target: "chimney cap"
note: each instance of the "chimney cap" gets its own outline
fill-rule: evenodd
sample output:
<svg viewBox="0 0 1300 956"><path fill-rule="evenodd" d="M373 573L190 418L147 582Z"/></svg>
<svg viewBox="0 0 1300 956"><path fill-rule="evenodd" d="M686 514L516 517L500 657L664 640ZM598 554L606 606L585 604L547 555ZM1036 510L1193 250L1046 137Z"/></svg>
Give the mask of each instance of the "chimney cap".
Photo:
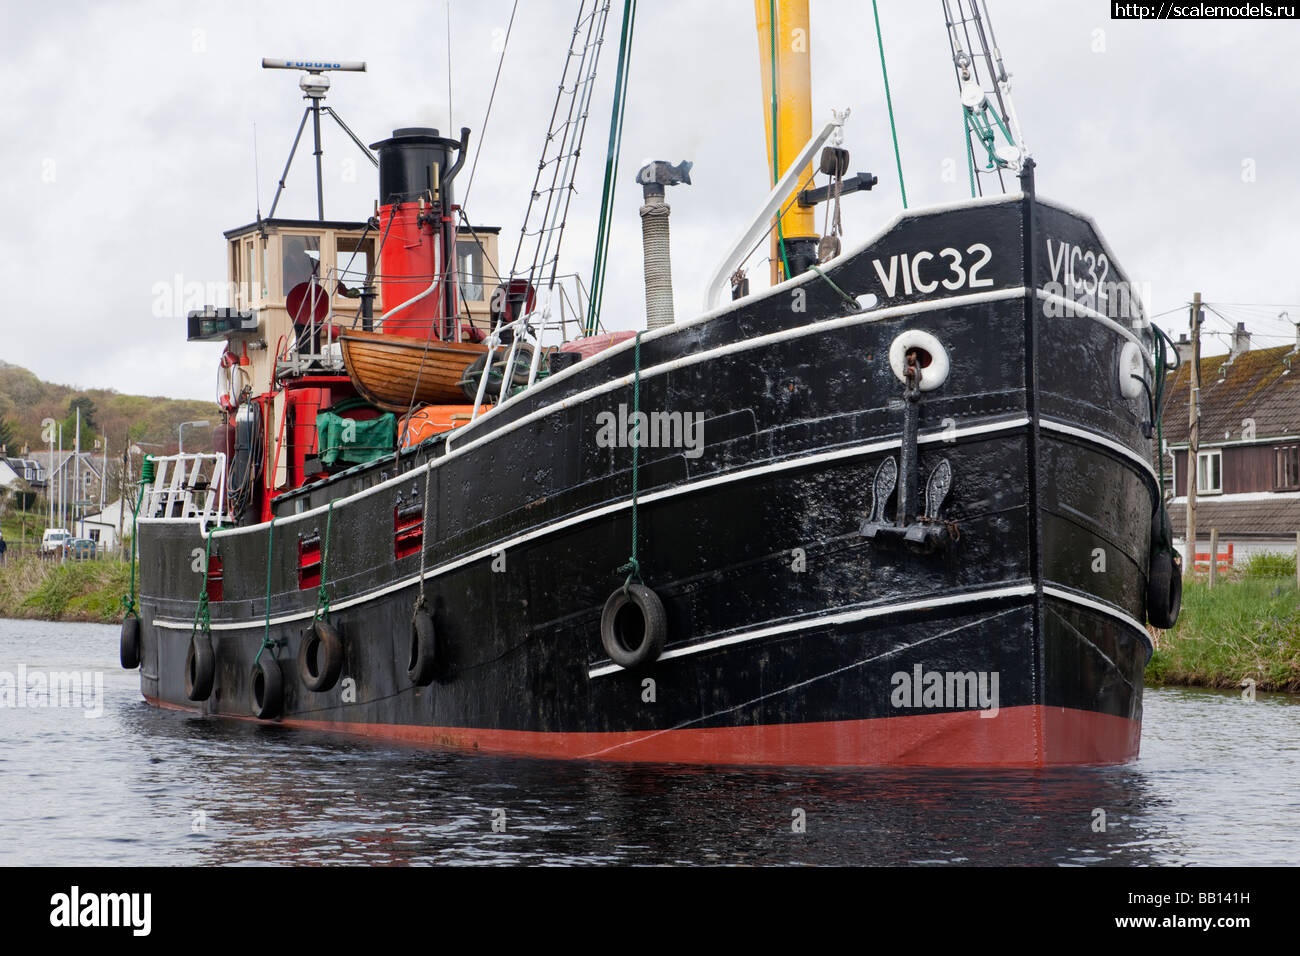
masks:
<svg viewBox="0 0 1300 956"><path fill-rule="evenodd" d="M1244 322L1238 322L1232 336L1228 360L1229 364L1242 354L1247 353L1250 349L1251 335L1246 329Z"/></svg>

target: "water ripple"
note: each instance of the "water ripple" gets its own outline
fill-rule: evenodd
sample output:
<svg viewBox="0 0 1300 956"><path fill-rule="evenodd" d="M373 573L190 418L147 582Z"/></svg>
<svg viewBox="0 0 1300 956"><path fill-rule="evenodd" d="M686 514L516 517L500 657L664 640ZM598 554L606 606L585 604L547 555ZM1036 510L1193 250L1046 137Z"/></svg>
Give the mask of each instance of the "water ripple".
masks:
<svg viewBox="0 0 1300 956"><path fill-rule="evenodd" d="M0 865L50 865L570 866L581 865L875 866L962 867L998 865L1105 866L1290 866L1300 854L1300 704L1295 697L1180 690L1147 691L1142 756L1131 766L1048 771L782 770L574 763L422 751L333 736L201 718L147 706L140 700L137 677L117 667L117 628L0 620L0 669L90 670L103 676L103 716L88 720L84 707L0 708L0 781L6 800L0 823Z"/></svg>

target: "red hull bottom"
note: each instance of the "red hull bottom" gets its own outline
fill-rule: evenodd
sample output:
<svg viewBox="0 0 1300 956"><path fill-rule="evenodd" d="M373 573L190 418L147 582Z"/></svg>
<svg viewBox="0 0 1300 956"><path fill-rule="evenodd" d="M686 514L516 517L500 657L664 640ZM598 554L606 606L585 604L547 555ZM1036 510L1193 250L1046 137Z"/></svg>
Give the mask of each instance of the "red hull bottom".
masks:
<svg viewBox="0 0 1300 956"><path fill-rule="evenodd" d="M1140 721L1100 713L1034 705L1001 709L987 718L979 710L849 721L634 732L579 732L559 733L300 720L280 721L284 726L334 732L389 741L456 750L562 759L753 766L833 766L1034 767L1125 763L1138 757L1140 738Z"/></svg>

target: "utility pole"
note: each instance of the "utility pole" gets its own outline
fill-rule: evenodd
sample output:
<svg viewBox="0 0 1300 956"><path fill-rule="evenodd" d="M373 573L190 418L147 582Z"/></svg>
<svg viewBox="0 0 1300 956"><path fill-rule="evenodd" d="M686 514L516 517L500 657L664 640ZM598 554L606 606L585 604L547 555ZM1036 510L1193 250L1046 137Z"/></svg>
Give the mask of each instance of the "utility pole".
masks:
<svg viewBox="0 0 1300 956"><path fill-rule="evenodd" d="M84 498L85 491L81 477L81 448L80 444L81 428L80 406L78 406L76 412L75 462L74 475L74 487L72 517L72 524L75 529L74 536L80 538L84 529L84 523L80 528L76 528L78 514L84 516L84 512L79 504Z"/></svg>
<svg viewBox="0 0 1300 956"><path fill-rule="evenodd" d="M1189 436L1186 527L1187 555L1186 566L1189 573L1194 575L1196 568L1196 497L1198 474L1200 371L1200 331L1202 319L1201 295L1198 291L1194 295L1190 318L1192 351L1190 371L1189 418Z"/></svg>

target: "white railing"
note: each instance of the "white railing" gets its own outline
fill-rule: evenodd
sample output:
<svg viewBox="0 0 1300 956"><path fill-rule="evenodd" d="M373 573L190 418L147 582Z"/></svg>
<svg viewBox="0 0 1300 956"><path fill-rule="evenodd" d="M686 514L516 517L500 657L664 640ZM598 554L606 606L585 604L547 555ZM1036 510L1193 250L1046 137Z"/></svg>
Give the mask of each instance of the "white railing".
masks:
<svg viewBox="0 0 1300 956"><path fill-rule="evenodd" d="M226 456L222 453L180 454L152 459L156 469L153 483L146 486L139 517L177 520L196 520L203 524L220 523L226 518Z"/></svg>
<svg viewBox="0 0 1300 956"><path fill-rule="evenodd" d="M506 401L517 388L529 387L535 383L541 370L541 363L545 354L572 340L583 336L587 315L588 294L579 275L572 274L559 277L553 288L537 290L534 310L508 323L501 323L485 338L484 343L488 348L487 364L480 379L470 420L477 419L485 404L500 404ZM514 374L516 358L523 347L531 351L526 382L516 380ZM494 394L489 393L488 384L491 370L498 362L501 355L502 382Z"/></svg>

